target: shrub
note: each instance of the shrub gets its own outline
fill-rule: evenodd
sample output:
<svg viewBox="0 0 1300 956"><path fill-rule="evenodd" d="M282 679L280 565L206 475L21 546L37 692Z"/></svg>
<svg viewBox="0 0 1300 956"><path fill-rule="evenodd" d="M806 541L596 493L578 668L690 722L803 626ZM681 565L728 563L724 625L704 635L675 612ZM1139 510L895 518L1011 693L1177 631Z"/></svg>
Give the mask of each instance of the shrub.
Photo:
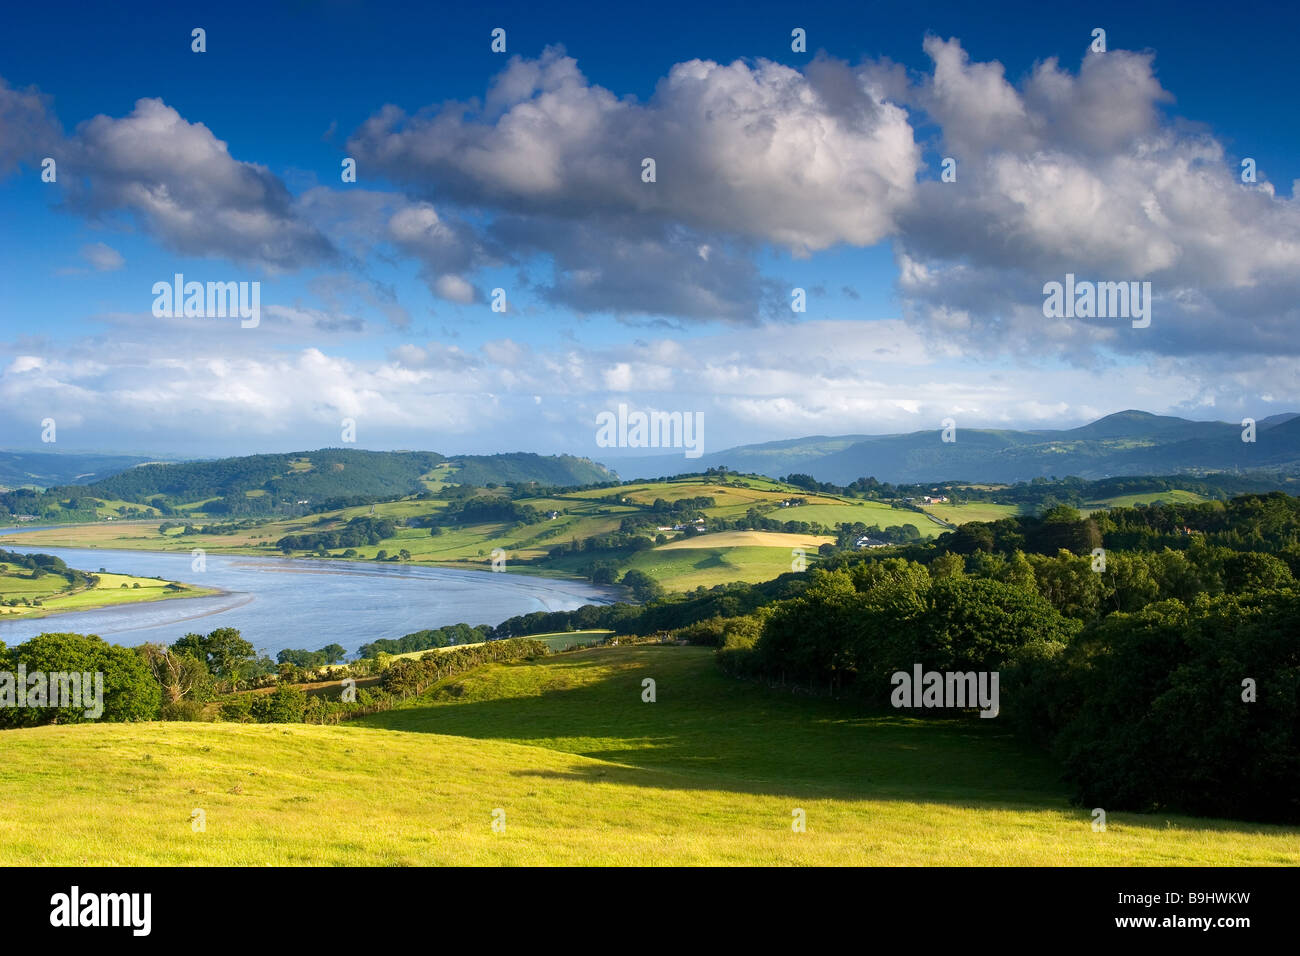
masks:
<svg viewBox="0 0 1300 956"><path fill-rule="evenodd" d="M385 691L404 698L421 693L435 682L485 663L499 661L529 659L545 656L551 651L544 642L522 638L489 642L474 647L462 647L426 654L420 660L397 659L384 671L381 685Z"/></svg>
<svg viewBox="0 0 1300 956"><path fill-rule="evenodd" d="M258 723L303 723L307 704L307 695L302 689L287 683L280 683L271 694L257 695L252 705L252 715Z"/></svg>
<svg viewBox="0 0 1300 956"><path fill-rule="evenodd" d="M182 699L165 703L161 707L160 716L163 721L199 721L203 719L204 705L194 700Z"/></svg>
<svg viewBox="0 0 1300 956"><path fill-rule="evenodd" d="M220 708L221 720L233 722L250 722L253 718L252 713L253 699L254 695L247 693L241 693L222 701Z"/></svg>

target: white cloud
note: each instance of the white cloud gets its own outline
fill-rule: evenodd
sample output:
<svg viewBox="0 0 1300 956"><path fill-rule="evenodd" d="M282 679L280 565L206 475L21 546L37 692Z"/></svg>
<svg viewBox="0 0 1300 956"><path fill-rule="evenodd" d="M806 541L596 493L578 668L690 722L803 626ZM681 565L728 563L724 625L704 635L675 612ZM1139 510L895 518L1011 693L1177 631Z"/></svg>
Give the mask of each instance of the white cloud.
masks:
<svg viewBox="0 0 1300 956"><path fill-rule="evenodd" d="M301 220L289 191L265 166L233 159L226 144L201 123L190 123L159 98L138 99L131 114L121 118L99 115L81 124L61 149L68 172L60 176L73 207L93 217L125 212L170 249L190 255L217 256L274 270L296 268L330 259L335 251L325 236Z"/></svg>
<svg viewBox="0 0 1300 956"><path fill-rule="evenodd" d="M1267 184L1243 185L1237 167L1214 137L1162 118L1161 107L1172 99L1155 78L1152 55L1115 50L1086 56L1077 74L1067 73L1053 59L1039 65L1017 90L997 63L971 63L957 41L931 38L925 44L935 69L914 91L915 100L941 125L944 152L957 159L957 182L926 181L917 188L915 203L899 215L899 282L913 316L945 334L962 334L968 347L985 352L1054 352L1087 361L1098 347L1120 353L1300 352L1293 330L1300 313L1300 203L1277 196ZM1150 329L1132 330L1127 324L1044 320L1042 284L1062 280L1067 272L1092 281L1150 280L1156 298Z"/></svg>
<svg viewBox="0 0 1300 956"><path fill-rule="evenodd" d="M434 284L434 290L437 295L446 300L460 304L471 304L476 301L475 289L469 282L459 276L451 274L446 274L438 277Z"/></svg>

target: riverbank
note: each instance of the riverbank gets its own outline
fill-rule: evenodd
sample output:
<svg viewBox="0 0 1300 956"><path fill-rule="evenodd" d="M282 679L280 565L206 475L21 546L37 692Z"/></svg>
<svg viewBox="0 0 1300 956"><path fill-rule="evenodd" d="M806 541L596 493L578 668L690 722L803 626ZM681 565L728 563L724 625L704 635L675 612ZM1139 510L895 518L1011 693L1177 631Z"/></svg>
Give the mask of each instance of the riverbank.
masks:
<svg viewBox="0 0 1300 956"><path fill-rule="evenodd" d="M250 543L264 539L256 531L235 535L181 537L158 533L158 519L72 524L24 528L20 526L0 528L0 548L20 546L27 549L72 549L138 551L165 554L191 554L198 547L206 554L295 559L270 546ZM397 561L380 562L408 566L492 572L491 555L472 559L464 557L442 560L419 557ZM569 569L537 566L508 558L506 562L509 573L569 581L588 580L582 575ZM362 554L354 557L304 555L298 559L347 563L377 561ZM222 543L227 537L231 543Z"/></svg>
<svg viewBox="0 0 1300 956"><path fill-rule="evenodd" d="M0 621L43 618L64 614L120 606L187 598L214 596L221 593L219 589L200 587L174 580L101 571L95 572L85 568L76 569L89 576L92 583L69 587L64 576L53 572L34 573L27 569L11 567L0 559Z"/></svg>
<svg viewBox="0 0 1300 956"><path fill-rule="evenodd" d="M467 573L467 568L427 567L404 562L256 556L211 551L206 555L202 571L194 571L191 554L140 550L70 549L38 544L21 535L7 549L52 554L74 568L109 568L141 578L197 581L212 593L184 602L168 601L136 602L60 614L58 629L97 634L112 642L127 645L155 642L171 644L190 631L234 627L259 650L272 655L285 648L314 648L337 642L353 653L363 644L382 638L396 639L415 631L461 623L495 625L511 617L541 611L573 610L587 604L608 604L623 598L619 590L575 579L565 580L520 573ZM0 618L0 641L13 645L49 629L40 620Z"/></svg>

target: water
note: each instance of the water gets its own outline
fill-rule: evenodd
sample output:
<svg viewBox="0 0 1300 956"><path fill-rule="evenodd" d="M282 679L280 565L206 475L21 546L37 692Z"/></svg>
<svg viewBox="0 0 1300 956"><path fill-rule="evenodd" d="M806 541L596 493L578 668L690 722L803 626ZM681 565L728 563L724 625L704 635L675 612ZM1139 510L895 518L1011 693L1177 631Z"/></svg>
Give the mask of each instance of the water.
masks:
<svg viewBox="0 0 1300 956"><path fill-rule="evenodd" d="M31 548L7 545L5 551L55 554L73 568L164 578L226 591L213 597L178 599L59 614L39 619L0 621L0 640L11 646L44 632L94 633L113 643L129 646L150 642L171 643L189 632L206 633L220 627L236 627L254 647L271 655L284 648L316 649L335 642L353 652L362 644L380 638L396 638L413 631L458 623L495 625L511 617L535 611L571 610L586 604L608 604L617 597L613 589L582 582L503 573L390 564L207 554L205 572L192 571L190 554L95 549Z"/></svg>

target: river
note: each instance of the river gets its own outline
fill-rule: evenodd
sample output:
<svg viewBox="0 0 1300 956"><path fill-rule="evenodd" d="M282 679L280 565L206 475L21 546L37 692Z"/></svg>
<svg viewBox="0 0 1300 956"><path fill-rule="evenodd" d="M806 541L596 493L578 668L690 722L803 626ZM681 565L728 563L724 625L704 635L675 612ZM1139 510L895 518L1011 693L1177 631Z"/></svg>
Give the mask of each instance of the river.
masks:
<svg viewBox="0 0 1300 956"><path fill-rule="evenodd" d="M613 589L581 581L502 573L396 564L207 554L205 572L192 571L190 554L100 549L34 548L7 545L5 550L56 555L73 568L166 578L225 591L217 596L165 600L0 622L0 640L11 646L44 632L94 633L113 643L129 646L150 642L171 643L188 632L206 633L220 627L235 627L260 651L272 655L285 648L316 649L335 642L354 653L361 644L380 638L396 638L413 631L458 623L495 625L511 617L540 610L570 610L586 604L609 604L618 597Z"/></svg>

